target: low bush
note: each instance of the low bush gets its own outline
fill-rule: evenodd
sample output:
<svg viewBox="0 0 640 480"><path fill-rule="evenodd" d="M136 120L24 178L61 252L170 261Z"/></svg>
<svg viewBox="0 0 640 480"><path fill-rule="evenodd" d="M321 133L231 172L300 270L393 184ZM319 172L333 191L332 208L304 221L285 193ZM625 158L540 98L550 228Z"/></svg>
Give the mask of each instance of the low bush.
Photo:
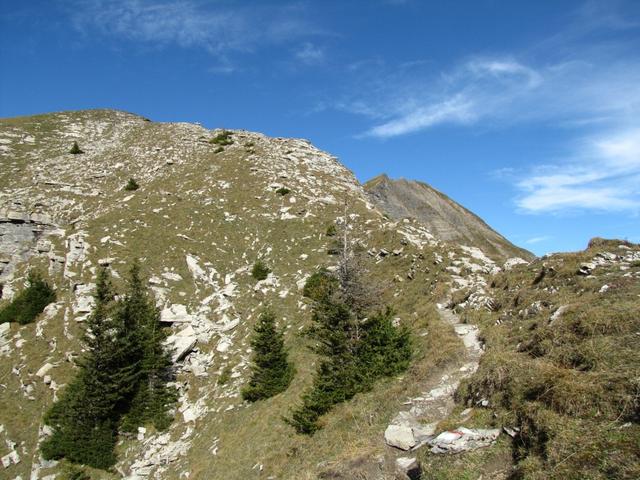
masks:
<svg viewBox="0 0 640 480"><path fill-rule="evenodd" d="M33 270L28 273L27 287L16 295L14 299L0 311L0 323L11 322L16 322L20 324L25 324L33 322L36 318L44 309L49 304L55 301L56 297L55 292L45 279L37 272Z"/></svg>
<svg viewBox="0 0 640 480"><path fill-rule="evenodd" d="M322 268L310 276L306 281L303 290L303 296L315 301L319 301L331 293L337 285L337 280L326 268Z"/></svg>
<svg viewBox="0 0 640 480"><path fill-rule="evenodd" d="M221 146L227 146L233 144L234 142L232 138L232 132L224 130L222 132L213 137L210 141L210 143L215 144Z"/></svg>
<svg viewBox="0 0 640 480"><path fill-rule="evenodd" d="M276 190L276 193L281 196L285 196L290 193L290 189L289 189L285 187L281 187Z"/></svg>
<svg viewBox="0 0 640 480"><path fill-rule="evenodd" d="M231 378L232 370L230 366L226 366L222 371L218 378L216 383L219 385L225 385L229 382Z"/></svg>
<svg viewBox="0 0 640 480"><path fill-rule="evenodd" d="M135 190L139 189L139 185L134 178L130 178L127 184L125 185L124 190L127 191L135 191Z"/></svg>
<svg viewBox="0 0 640 480"><path fill-rule="evenodd" d="M77 142L78 141L74 141L73 145L70 150L69 153L75 155L84 153L80 148Z"/></svg>
<svg viewBox="0 0 640 480"><path fill-rule="evenodd" d="M261 260L258 260L253 266L251 274L255 279L259 281L264 280L268 277L268 275L271 271L269 267Z"/></svg>

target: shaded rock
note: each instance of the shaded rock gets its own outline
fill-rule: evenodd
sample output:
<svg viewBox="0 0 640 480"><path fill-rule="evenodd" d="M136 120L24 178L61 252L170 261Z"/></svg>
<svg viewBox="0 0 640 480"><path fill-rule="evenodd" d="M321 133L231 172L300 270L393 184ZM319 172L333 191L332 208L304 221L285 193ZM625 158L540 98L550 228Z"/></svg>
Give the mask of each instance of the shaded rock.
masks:
<svg viewBox="0 0 640 480"><path fill-rule="evenodd" d="M191 325L189 325L177 333L168 337L166 340L166 344L173 350L172 359L175 362L182 360L195 346L197 342L197 335Z"/></svg>

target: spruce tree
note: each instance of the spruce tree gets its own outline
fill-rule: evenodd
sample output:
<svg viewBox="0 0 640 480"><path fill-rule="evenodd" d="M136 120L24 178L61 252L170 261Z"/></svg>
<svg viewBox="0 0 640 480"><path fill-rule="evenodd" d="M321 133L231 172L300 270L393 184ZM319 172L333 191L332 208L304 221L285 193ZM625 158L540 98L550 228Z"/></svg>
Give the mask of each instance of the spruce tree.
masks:
<svg viewBox="0 0 640 480"><path fill-rule="evenodd" d="M131 325L131 340L140 347L140 358L135 370L136 379L132 379L131 403L127 406L128 411L123 419L122 426L123 430L134 431L138 426L152 422L157 429L167 428L172 421L167 412L176 399L175 390L169 388L168 383L173 380L172 360L163 343L167 335L160 324L160 314L142 281L139 264L136 260L130 269L127 293L118 312L118 318L123 325Z"/></svg>
<svg viewBox="0 0 640 480"><path fill-rule="evenodd" d="M174 391L169 389L167 382L171 380L171 361L163 345L164 335L159 322L159 314L142 281L139 265L136 260L130 270L126 293L123 299L115 302L108 271L104 268L99 271L96 283L95 306L87 322L87 328L84 338L88 353L79 363L78 373L46 415L45 422L53 428L53 434L40 446L44 459L65 458L69 461L106 469L116 462L114 450L119 428L132 429L144 423L153 423L158 428L165 428L171 422L167 412L175 397Z"/></svg>
<svg viewBox="0 0 640 480"><path fill-rule="evenodd" d="M392 325L392 309L379 310L376 289L363 281L365 271L361 261L352 250L348 237L346 206L339 252L340 260L332 281L321 278L327 272L317 273L306 294L314 300L313 325L308 334L317 342L313 349L321 357L311 388L303 394L301 405L293 411L290 418L286 419L299 433L312 434L320 428L319 419L335 405L348 400L358 393L370 390L377 379L399 373L408 367L412 352L409 331L405 328L397 328Z"/></svg>
<svg viewBox="0 0 640 480"><path fill-rule="evenodd" d="M102 268L99 272L94 297L96 306L87 321L87 328L84 338L89 351L88 355L79 362L80 369L77 375L63 392L60 398L50 409L45 416L45 423L53 427L53 434L40 446L44 459L57 459L65 457L71 462L85 464L98 468L107 468L115 463L114 447L116 443L118 415L113 406L121 400L121 385L118 381L118 368L123 362L120 351L116 348L119 331L108 315L112 305L113 295L107 269Z"/></svg>
<svg viewBox="0 0 640 480"><path fill-rule="evenodd" d="M78 141L74 141L73 145L69 152L70 153L75 155L84 153L80 148L77 142Z"/></svg>
<svg viewBox="0 0 640 480"><path fill-rule="evenodd" d="M272 311L268 310L261 314L254 329L254 335L251 342L254 352L252 363L252 376L248 384L242 391L243 398L251 402L271 397L286 390L294 376L294 368L287 358L287 352L285 348L283 330L277 330L275 316Z"/></svg>

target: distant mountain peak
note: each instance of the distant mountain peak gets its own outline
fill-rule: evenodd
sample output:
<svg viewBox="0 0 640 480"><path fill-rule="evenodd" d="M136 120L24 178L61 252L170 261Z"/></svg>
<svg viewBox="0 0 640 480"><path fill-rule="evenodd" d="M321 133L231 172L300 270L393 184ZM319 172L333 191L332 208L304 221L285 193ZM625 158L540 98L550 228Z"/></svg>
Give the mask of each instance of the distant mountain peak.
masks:
<svg viewBox="0 0 640 480"><path fill-rule="evenodd" d="M394 179L383 173L366 182L364 186L372 202L392 219L414 218L427 226L433 235L443 241L460 243L478 247L490 254L501 259L514 256L530 259L535 257L531 252L516 246L489 226L485 221L441 192L424 182L402 178Z"/></svg>

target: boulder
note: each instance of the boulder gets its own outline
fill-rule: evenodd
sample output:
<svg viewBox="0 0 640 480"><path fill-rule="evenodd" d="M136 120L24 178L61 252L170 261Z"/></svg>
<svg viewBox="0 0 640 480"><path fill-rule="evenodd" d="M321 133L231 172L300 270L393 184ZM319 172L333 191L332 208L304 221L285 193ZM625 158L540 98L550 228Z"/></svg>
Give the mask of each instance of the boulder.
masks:
<svg viewBox="0 0 640 480"><path fill-rule="evenodd" d="M455 430L443 432L428 442L431 447L431 452L436 454L449 453L459 453L473 450L491 445L497 439L500 434L500 429L468 429L464 427L460 427Z"/></svg>
<svg viewBox="0 0 640 480"><path fill-rule="evenodd" d="M417 444L413 434L412 428L408 426L394 425L389 425L384 433L385 441L388 445L404 450L409 450Z"/></svg>
<svg viewBox="0 0 640 480"><path fill-rule="evenodd" d="M36 372L36 376L41 378L45 377L50 370L55 366L50 363L46 363Z"/></svg>
<svg viewBox="0 0 640 480"><path fill-rule="evenodd" d="M175 362L182 360L195 346L197 342L197 336L193 328L189 325L180 331L168 337L166 342L172 350L172 360Z"/></svg>
<svg viewBox="0 0 640 480"><path fill-rule="evenodd" d="M577 274L585 276L591 275L592 271L597 267L594 263L587 262L589 263L585 263L581 264L577 272Z"/></svg>
<svg viewBox="0 0 640 480"><path fill-rule="evenodd" d="M421 469L420 465L415 457L398 457L396 460L396 465L401 474L412 480L419 480L421 477Z"/></svg>
<svg viewBox="0 0 640 480"><path fill-rule="evenodd" d="M160 322L179 323L189 323L193 320L193 316L189 314L185 305L175 304L165 308L161 312Z"/></svg>

